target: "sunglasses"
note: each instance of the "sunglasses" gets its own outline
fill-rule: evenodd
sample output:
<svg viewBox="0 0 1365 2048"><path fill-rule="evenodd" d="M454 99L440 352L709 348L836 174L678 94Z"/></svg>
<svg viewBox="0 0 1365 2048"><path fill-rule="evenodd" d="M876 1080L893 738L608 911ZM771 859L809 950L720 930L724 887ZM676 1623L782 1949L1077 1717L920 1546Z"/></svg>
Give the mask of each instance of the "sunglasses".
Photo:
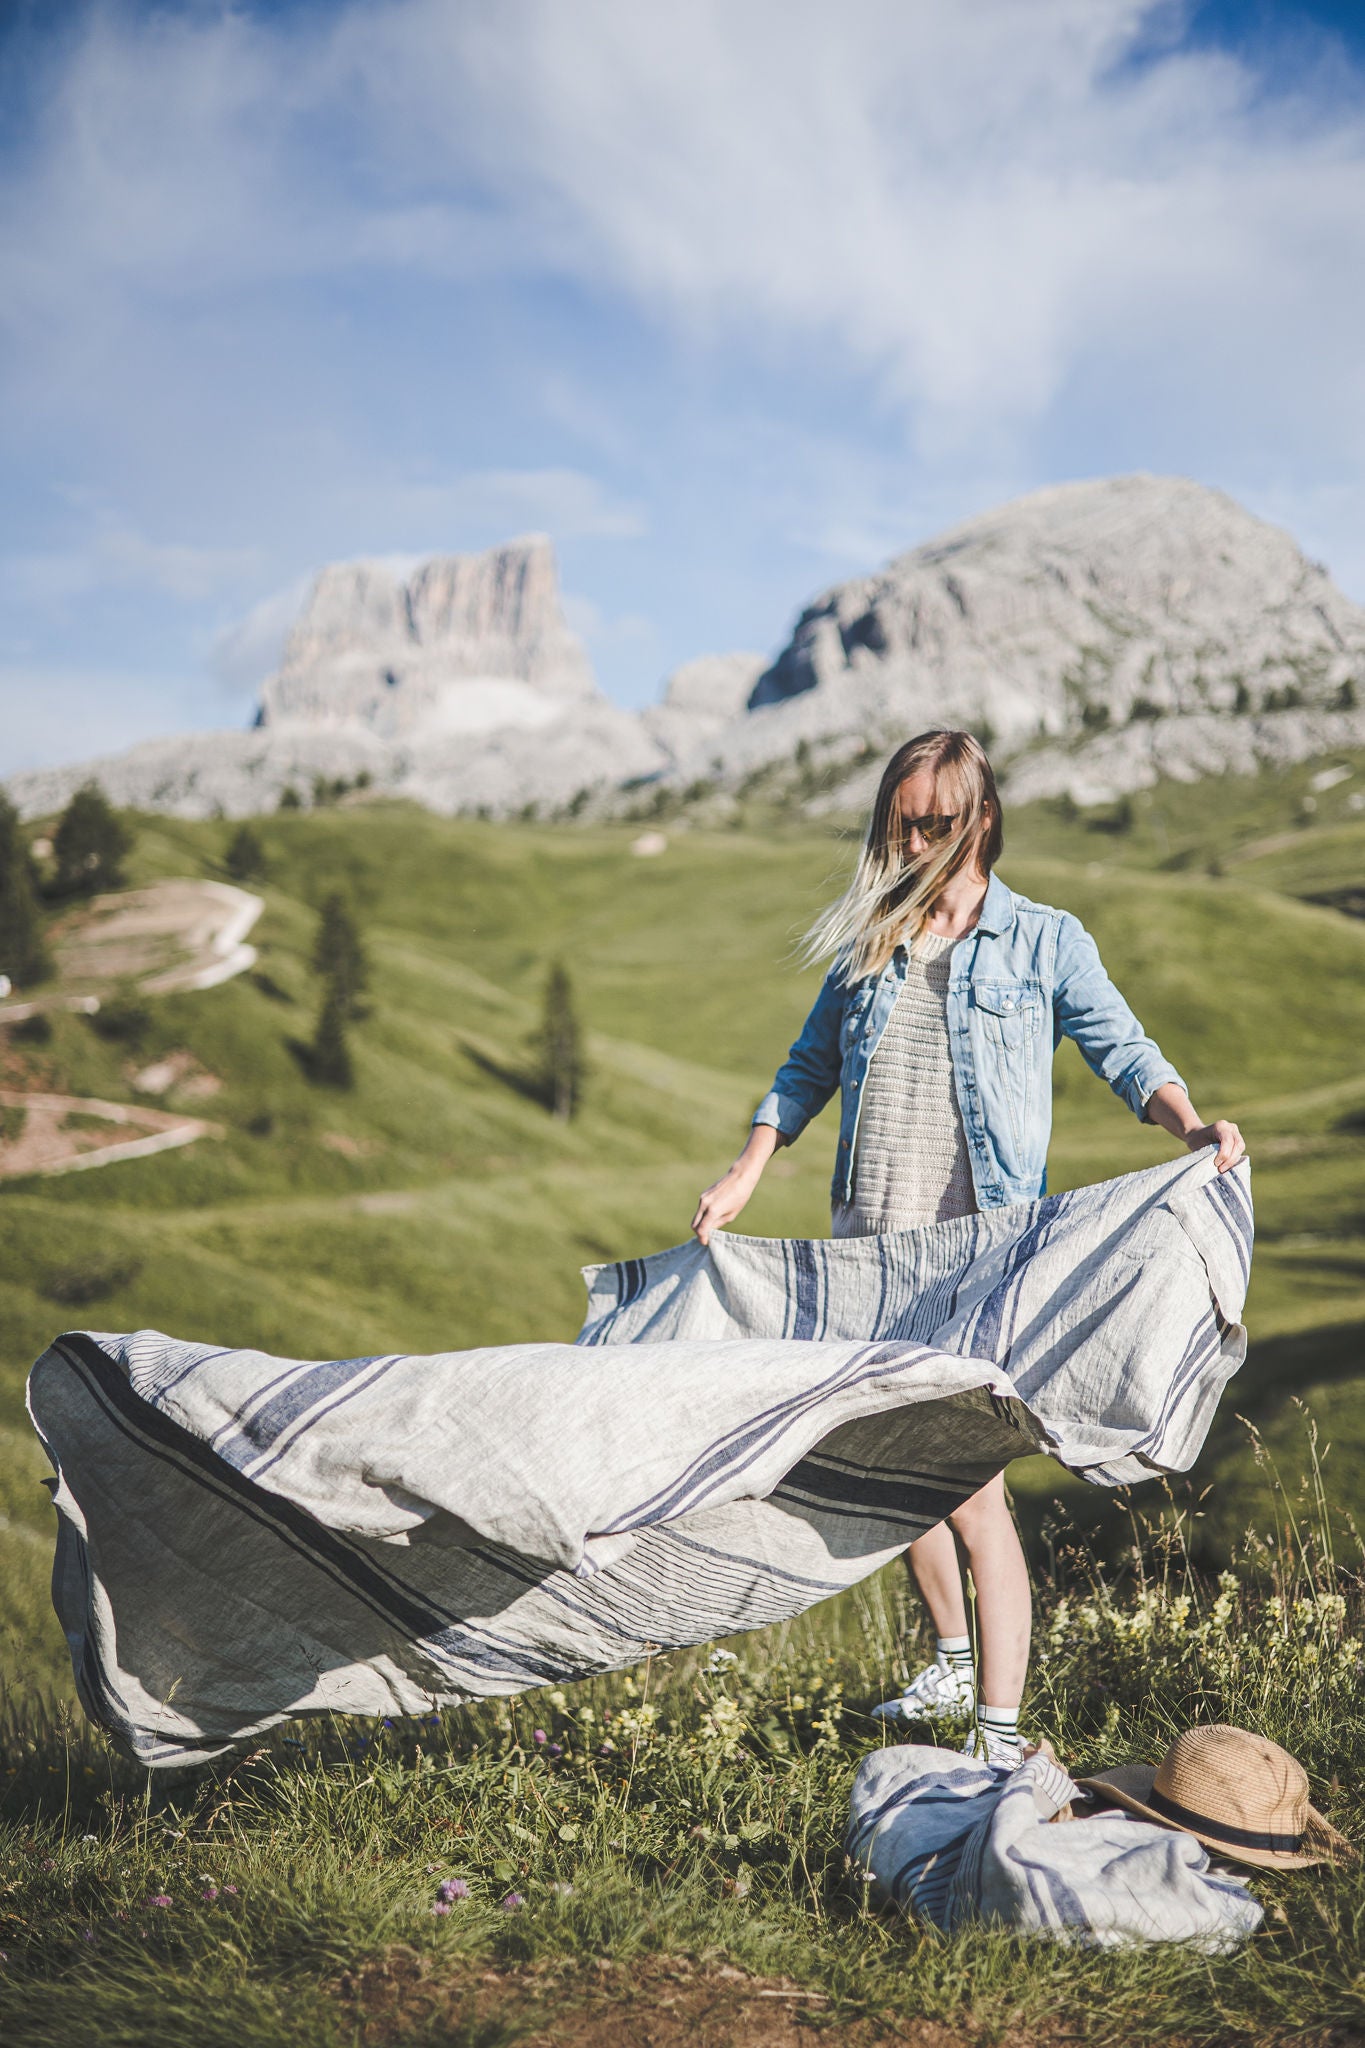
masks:
<svg viewBox="0 0 1365 2048"><path fill-rule="evenodd" d="M940 842L950 836L962 813L948 814L931 814L911 819L902 819L901 827L903 836L907 838L913 831L918 831L924 840L929 843Z"/></svg>

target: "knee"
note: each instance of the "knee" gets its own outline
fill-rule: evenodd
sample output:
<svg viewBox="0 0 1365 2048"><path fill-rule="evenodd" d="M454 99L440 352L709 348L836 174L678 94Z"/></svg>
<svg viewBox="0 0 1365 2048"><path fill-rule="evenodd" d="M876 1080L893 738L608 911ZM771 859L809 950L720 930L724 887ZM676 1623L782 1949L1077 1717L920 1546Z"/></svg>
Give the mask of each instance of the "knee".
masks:
<svg viewBox="0 0 1365 2048"><path fill-rule="evenodd" d="M961 1505L949 1518L953 1528L968 1546L988 1532L998 1531L1002 1523L1010 1523L1010 1517L1002 1483L993 1482Z"/></svg>

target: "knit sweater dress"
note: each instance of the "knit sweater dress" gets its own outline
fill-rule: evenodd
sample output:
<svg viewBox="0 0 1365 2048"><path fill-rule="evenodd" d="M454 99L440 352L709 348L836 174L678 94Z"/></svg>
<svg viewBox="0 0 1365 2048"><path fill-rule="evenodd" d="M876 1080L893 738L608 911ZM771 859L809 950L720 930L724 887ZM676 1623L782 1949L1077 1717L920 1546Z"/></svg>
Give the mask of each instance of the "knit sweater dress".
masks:
<svg viewBox="0 0 1365 2048"><path fill-rule="evenodd" d="M834 1206L832 1225L834 1237L861 1236L917 1226L971 1213L977 1206L968 1152L954 1084L946 1015L946 1002L954 940L924 930L915 942L902 987L867 1072L857 1133L851 1200Z"/></svg>

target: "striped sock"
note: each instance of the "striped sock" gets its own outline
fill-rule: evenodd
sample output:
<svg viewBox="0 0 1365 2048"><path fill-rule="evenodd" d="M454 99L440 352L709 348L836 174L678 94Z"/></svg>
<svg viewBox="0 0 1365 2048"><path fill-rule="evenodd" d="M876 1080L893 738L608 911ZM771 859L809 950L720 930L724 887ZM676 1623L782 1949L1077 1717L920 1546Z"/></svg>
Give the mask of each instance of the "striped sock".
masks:
<svg viewBox="0 0 1365 2048"><path fill-rule="evenodd" d="M951 1668L964 1672L970 1677L973 1671L973 1656L970 1636L963 1635L956 1637L936 1637L936 1647L938 1662L946 1669Z"/></svg>
<svg viewBox="0 0 1365 2048"><path fill-rule="evenodd" d="M982 1733L1017 1745L1020 1739L1018 1727L1019 1707L997 1707L982 1704L978 1711L978 1725Z"/></svg>

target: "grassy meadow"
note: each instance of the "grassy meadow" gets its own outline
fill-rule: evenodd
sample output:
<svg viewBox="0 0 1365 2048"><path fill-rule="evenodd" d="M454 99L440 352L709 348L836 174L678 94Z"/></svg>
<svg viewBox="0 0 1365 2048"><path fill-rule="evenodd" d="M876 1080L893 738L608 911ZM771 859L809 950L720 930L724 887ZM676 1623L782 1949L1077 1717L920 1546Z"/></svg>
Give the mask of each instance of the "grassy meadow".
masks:
<svg viewBox="0 0 1365 2048"><path fill-rule="evenodd" d="M1259 2040L1356 2025L1365 1981L1365 1881L1258 1879L1269 1928L1241 1958L1077 1956L983 1935L945 1945L870 1912L839 1852L851 1768L877 1736L865 1708L889 1689L905 1655L898 1571L781 1632L737 1642L733 1667L687 1652L634 1674L418 1726L302 1726L197 1786L149 1789L73 1711L65 1648L46 1599L52 1519L21 1400L27 1366L59 1329L148 1327L306 1357L572 1336L581 1317L580 1264L652 1250L683 1238L697 1192L727 1164L816 987L793 961L793 939L849 866L849 839L775 813L723 830L670 821L663 855L632 856L630 826L488 826L378 802L259 820L267 860L256 969L216 989L152 1002L133 1039L109 1039L77 1015L54 1016L50 1036L0 1031L0 1085L128 1100L135 1070L182 1049L223 1085L204 1105L220 1134L180 1151L59 1178L0 1183L0 1952L0 2037L18 2042L222 2040L261 2042L622 2040L653 2039L787 2041L797 2021L873 2041L887 2025L928 2047L962 2038ZM1341 757L1353 774L1315 791L1311 771L1158 790L1124 810L1041 805L1012 816L1002 875L1017 889L1075 910L1205 1114L1237 1117L1251 1146L1259 1222L1248 1359L1192 1480L1116 1502L1034 1460L1011 1473L1039 1584L1040 1646L1025 1717L1074 1767L1148 1753L1191 1716L1240 1719L1295 1747L1337 1822L1365 1842L1362 1628L1351 1517L1365 1514L1365 921L1338 908L1365 879L1365 757ZM300 1059L320 995L309 961L319 904L338 887L353 906L371 957L367 1013L352 1029L353 1089L315 1086ZM1066 1046L1058 1057L1052 1185L1076 1185L1171 1155L1169 1139L1137 1124ZM561 1124L527 1090L528 1046L550 962L570 969L592 1067L583 1113ZM829 1114L771 1169L741 1227L762 1234L823 1233L834 1128ZM128 880L222 875L231 825L140 818ZM469 1888L440 1914L442 1880Z"/></svg>

